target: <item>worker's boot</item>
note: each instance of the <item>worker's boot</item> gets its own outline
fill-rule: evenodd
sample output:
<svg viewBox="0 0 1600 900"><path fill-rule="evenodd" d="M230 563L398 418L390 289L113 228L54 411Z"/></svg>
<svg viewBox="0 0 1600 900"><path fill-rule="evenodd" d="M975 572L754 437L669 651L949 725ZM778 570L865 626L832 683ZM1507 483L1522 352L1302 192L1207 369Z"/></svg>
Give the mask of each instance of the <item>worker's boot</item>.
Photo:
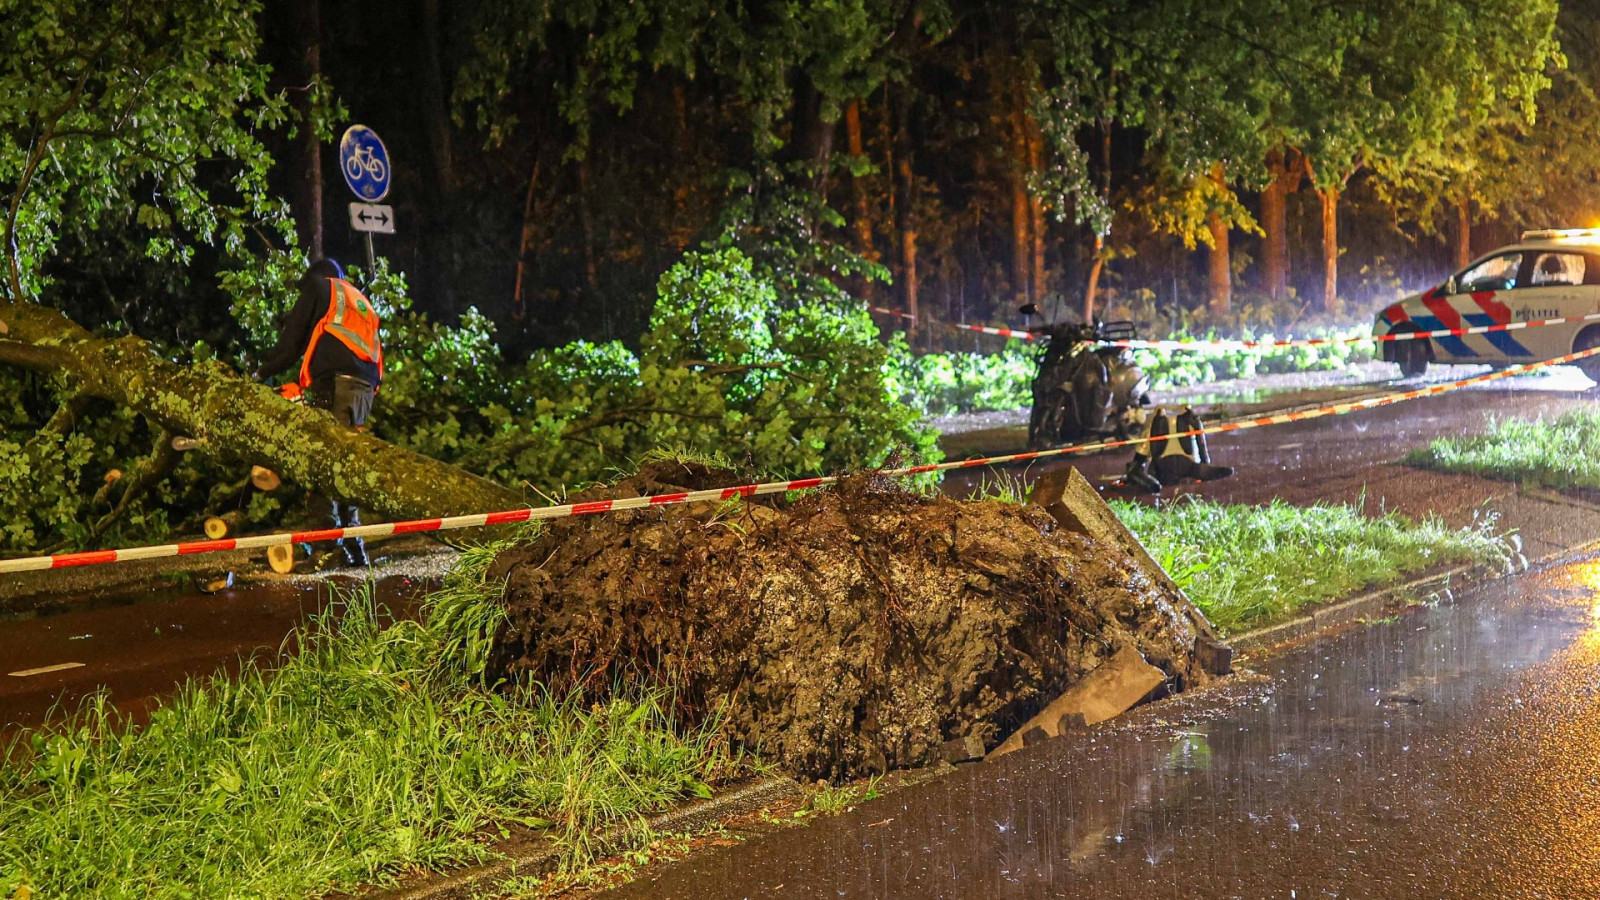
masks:
<svg viewBox="0 0 1600 900"><path fill-rule="evenodd" d="M1128 466L1123 478L1125 483L1150 494L1159 494L1163 487L1161 482L1150 473L1148 466L1148 458L1141 454L1136 454Z"/></svg>
<svg viewBox="0 0 1600 900"><path fill-rule="evenodd" d="M365 568L370 566L370 559L366 552L363 538L347 538L339 541L347 563L349 566Z"/></svg>

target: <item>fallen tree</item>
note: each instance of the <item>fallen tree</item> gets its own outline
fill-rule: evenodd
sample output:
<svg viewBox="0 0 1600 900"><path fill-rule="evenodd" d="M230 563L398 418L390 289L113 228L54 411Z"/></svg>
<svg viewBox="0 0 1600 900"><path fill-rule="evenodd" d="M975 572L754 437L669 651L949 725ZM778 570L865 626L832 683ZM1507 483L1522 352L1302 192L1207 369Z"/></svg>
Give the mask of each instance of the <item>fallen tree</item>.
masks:
<svg viewBox="0 0 1600 900"><path fill-rule="evenodd" d="M83 398L97 398L132 409L154 424L156 433L194 437L200 451L219 459L267 467L303 486L359 503L382 515L396 518L446 515L520 507L525 502L521 494L453 466L340 426L329 413L285 401L270 388L247 380L219 361L182 365L165 360L150 343L134 336L100 339L55 309L30 303L0 303L0 362L64 379L68 389L64 410ZM150 457L156 469L139 474L140 480L157 477L176 457L157 447Z"/></svg>

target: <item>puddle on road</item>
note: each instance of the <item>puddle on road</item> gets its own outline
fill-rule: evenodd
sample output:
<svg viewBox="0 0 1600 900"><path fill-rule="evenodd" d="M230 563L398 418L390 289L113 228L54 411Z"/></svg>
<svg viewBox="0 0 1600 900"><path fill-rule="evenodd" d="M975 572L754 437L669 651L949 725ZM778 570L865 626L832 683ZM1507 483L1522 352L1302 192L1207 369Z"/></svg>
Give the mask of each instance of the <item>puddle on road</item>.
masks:
<svg viewBox="0 0 1600 900"><path fill-rule="evenodd" d="M1600 797L1595 760L1600 759L1600 562L1589 560L1486 589L1470 599L1320 642L1263 665L1260 684L1241 679L1204 699L1149 709L1116 726L1029 748L997 763L976 765L807 829L690 859L622 892L637 897L827 896L832 897L1364 897L1595 896L1593 873L1600 870Z"/></svg>

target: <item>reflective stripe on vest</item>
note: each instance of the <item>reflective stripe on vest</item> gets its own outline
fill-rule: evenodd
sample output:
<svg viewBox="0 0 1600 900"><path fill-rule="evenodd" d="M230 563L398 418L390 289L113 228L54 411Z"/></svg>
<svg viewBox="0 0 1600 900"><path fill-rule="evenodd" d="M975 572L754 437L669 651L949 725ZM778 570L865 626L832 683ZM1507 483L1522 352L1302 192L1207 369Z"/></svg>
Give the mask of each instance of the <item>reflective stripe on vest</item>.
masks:
<svg viewBox="0 0 1600 900"><path fill-rule="evenodd" d="M381 342L378 335L380 320L369 300L352 285L343 280L330 278L330 296L328 310L318 321L314 327L302 361L299 383L304 389L311 386L311 362L320 338L326 333L337 339L348 348L360 359L377 364L380 381L383 374L383 362Z"/></svg>

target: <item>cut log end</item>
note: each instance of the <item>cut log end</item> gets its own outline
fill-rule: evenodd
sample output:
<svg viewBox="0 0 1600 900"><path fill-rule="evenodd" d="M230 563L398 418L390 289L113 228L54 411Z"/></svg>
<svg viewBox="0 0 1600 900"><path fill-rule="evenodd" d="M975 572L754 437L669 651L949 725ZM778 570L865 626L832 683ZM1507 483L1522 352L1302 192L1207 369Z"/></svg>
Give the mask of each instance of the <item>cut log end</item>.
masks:
<svg viewBox="0 0 1600 900"><path fill-rule="evenodd" d="M294 546L290 544L270 546L267 551L268 562L271 569L279 574L288 574L292 572L294 567Z"/></svg>
<svg viewBox="0 0 1600 900"><path fill-rule="evenodd" d="M256 465L251 468L250 481L259 490L266 492L274 491L280 486L281 480L277 473L262 466Z"/></svg>

